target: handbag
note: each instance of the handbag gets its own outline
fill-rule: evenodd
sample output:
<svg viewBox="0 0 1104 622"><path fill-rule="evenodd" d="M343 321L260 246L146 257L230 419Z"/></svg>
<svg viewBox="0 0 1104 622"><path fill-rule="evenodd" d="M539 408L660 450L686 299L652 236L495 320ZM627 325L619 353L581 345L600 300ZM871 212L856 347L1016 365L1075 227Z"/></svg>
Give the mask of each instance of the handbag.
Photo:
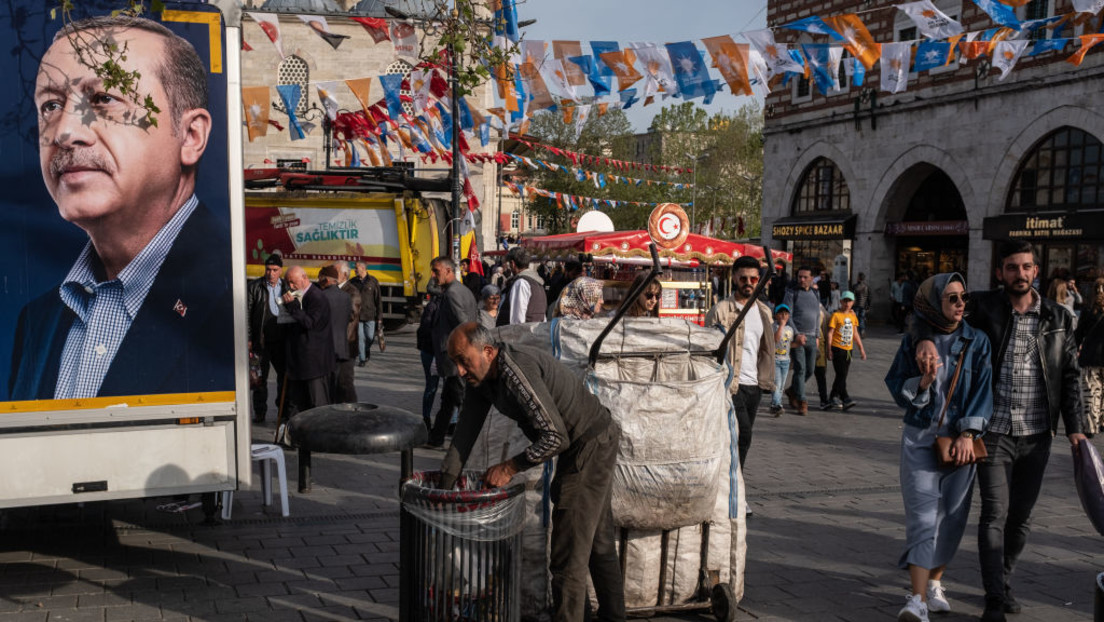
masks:
<svg viewBox="0 0 1104 622"><path fill-rule="evenodd" d="M382 323L379 323L377 330L377 342L380 352L384 352L386 349L386 344L384 332L383 328Z"/></svg>
<svg viewBox="0 0 1104 622"><path fill-rule="evenodd" d="M1082 439L1079 443L1078 449L1073 451L1075 485L1083 508L1097 532L1104 536L1104 461L1090 441Z"/></svg>
<svg viewBox="0 0 1104 622"><path fill-rule="evenodd" d="M937 436L933 444L936 460L939 467L956 467L955 460L951 455L951 451L955 438L946 436ZM959 357L956 367L939 419L938 427L942 427L946 411L953 396L964 361L965 351L964 348ZM973 464L987 457L988 453L984 442L981 438L975 437L972 440L974 455L973 461L965 464Z"/></svg>

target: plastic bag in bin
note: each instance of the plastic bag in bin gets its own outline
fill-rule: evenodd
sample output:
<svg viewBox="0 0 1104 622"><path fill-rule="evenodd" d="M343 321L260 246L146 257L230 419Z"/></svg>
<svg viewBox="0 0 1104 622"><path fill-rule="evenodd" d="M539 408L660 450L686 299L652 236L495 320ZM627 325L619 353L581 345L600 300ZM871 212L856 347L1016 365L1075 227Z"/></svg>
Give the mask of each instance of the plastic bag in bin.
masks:
<svg viewBox="0 0 1104 622"><path fill-rule="evenodd" d="M524 524L524 484L519 482L503 488L483 489L482 473L471 471L461 474L453 490L441 490L435 486L440 478L440 471L425 471L416 473L403 484L402 493L403 508L425 523L441 529L450 535L472 540L487 541L499 541L510 537L520 532Z"/></svg>

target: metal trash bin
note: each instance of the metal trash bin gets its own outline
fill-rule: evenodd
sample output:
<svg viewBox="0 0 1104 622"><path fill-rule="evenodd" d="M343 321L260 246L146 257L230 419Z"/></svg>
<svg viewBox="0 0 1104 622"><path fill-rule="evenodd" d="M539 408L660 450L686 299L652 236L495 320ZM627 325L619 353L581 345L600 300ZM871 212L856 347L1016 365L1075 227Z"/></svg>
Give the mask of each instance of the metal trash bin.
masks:
<svg viewBox="0 0 1104 622"><path fill-rule="evenodd" d="M406 622L517 622L520 618L521 532L524 525L524 483L519 483L503 488L482 490L481 472L466 472L460 477L455 489L447 491L436 488L439 471L416 472L402 487L400 530L400 620Z"/></svg>

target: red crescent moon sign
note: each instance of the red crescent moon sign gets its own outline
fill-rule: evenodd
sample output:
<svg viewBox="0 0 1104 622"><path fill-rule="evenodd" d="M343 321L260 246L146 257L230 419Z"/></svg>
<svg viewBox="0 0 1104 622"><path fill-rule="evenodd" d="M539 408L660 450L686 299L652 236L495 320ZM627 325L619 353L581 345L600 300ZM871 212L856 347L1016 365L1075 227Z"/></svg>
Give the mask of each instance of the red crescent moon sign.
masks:
<svg viewBox="0 0 1104 622"><path fill-rule="evenodd" d="M648 230L650 238L662 249L670 250L679 247L685 240L689 233L689 223L685 212L679 205L671 203L658 204L649 217L648 222Z"/></svg>

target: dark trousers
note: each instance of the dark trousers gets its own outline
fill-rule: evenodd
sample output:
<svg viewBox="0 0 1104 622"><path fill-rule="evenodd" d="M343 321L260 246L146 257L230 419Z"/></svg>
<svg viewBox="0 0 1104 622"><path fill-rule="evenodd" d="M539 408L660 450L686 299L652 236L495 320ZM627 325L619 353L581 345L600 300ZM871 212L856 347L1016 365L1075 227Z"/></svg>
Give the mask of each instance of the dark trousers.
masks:
<svg viewBox="0 0 1104 622"><path fill-rule="evenodd" d="M293 380L289 382L289 397L290 405L284 407L287 420L299 412L320 406L330 404L330 382L332 373L321 377L303 380Z"/></svg>
<svg viewBox="0 0 1104 622"><path fill-rule="evenodd" d="M819 399L823 403L829 401L828 392L828 388L826 375L827 365L823 366L816 366L814 369L814 376L815 376Z"/></svg>
<svg viewBox="0 0 1104 622"><path fill-rule="evenodd" d="M598 604L596 620L603 622L623 622L626 618L623 580L615 544L615 534L610 505L613 471L619 445L620 429L617 424L611 422L607 430L588 440L574 444L559 456L549 495L553 503L551 544L549 568L552 576L553 618L554 622L581 622L588 605L586 576L589 571Z"/></svg>
<svg viewBox="0 0 1104 622"><path fill-rule="evenodd" d="M285 343L281 341L266 342L266 347L254 349L254 352L259 356L260 364L259 384L252 391L253 418L258 421L264 421L267 412L268 388L268 382L270 366L276 373L276 396L274 400L275 406L279 408L280 395L283 386L286 358Z"/></svg>
<svg viewBox="0 0 1104 622"><path fill-rule="evenodd" d="M432 364L434 360L434 355L432 352L420 351L422 365L425 377L425 387L423 392L422 409L422 415L428 430L432 424L432 409L438 388L440 377L431 371L433 369Z"/></svg>
<svg viewBox="0 0 1104 622"><path fill-rule="evenodd" d="M816 339L808 339L803 346L791 345L791 358L793 373L791 384L791 389L799 401L807 401L805 386L807 381L813 374L817 354Z"/></svg>
<svg viewBox="0 0 1104 622"><path fill-rule="evenodd" d="M739 462L742 469L751 444L753 426L762 394L761 390L758 386L739 384L737 392L731 395L738 424L738 440Z"/></svg>
<svg viewBox="0 0 1104 622"><path fill-rule="evenodd" d="M343 360L338 360L334 371L331 376L331 386L330 391L331 403L357 403L358 399L354 382L355 360L351 358Z"/></svg>
<svg viewBox="0 0 1104 622"><path fill-rule="evenodd" d="M1031 514L1039 494L1050 453L1052 438L1049 432L1021 437L990 433L984 437L989 456L978 465L978 481L982 505L978 529L978 545L983 584L987 597L1004 597L1007 585L1016 563L1025 546L1030 529Z"/></svg>
<svg viewBox="0 0 1104 622"><path fill-rule="evenodd" d="M846 384L852 356L852 350L846 350L839 348L831 347L832 357L831 361L834 369L834 378L830 398L838 398L845 402L850 400Z"/></svg>
<svg viewBox="0 0 1104 622"><path fill-rule="evenodd" d="M454 410L461 405L464 395L464 381L457 375L444 377L444 382L440 406L429 435L429 443L435 445L443 445Z"/></svg>

